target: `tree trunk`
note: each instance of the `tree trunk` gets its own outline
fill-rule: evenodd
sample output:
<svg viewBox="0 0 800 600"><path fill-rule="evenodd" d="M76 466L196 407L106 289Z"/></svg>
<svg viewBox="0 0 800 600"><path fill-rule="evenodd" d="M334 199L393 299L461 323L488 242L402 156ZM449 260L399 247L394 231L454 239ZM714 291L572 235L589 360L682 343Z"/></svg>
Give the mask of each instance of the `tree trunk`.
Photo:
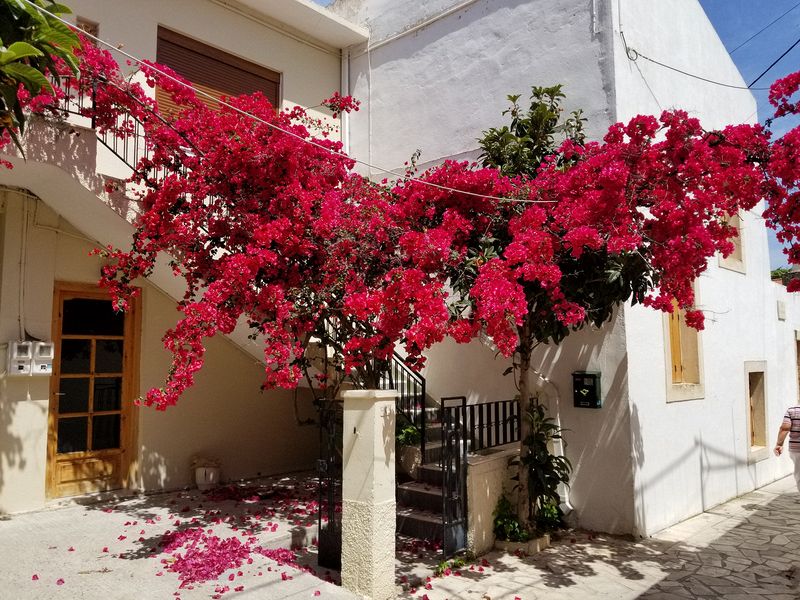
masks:
<svg viewBox="0 0 800 600"><path fill-rule="evenodd" d="M523 442L530 433L530 424L526 416L531 404L531 395L529 377L529 372L532 349L529 332L530 328L527 317L523 326L519 328L520 345L518 350L519 356L519 374L518 385L519 389L520 449L520 459L524 458L528 450ZM519 486L517 500L517 514L520 524L524 530L530 529L531 521L531 509L528 488L528 471L521 462L519 468Z"/></svg>

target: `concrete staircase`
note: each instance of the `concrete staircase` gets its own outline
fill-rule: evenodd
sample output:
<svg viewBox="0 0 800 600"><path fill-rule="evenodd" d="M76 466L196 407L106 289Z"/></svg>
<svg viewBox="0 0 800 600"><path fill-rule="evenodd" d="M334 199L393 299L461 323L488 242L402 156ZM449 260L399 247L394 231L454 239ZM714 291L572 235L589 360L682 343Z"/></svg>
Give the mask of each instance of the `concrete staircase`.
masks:
<svg viewBox="0 0 800 600"><path fill-rule="evenodd" d="M420 467L417 480L407 480L397 485L397 532L407 536L430 541L441 542L443 537L443 501L441 456L442 458L442 426L439 421L438 408L427 408L426 447L423 463Z"/></svg>

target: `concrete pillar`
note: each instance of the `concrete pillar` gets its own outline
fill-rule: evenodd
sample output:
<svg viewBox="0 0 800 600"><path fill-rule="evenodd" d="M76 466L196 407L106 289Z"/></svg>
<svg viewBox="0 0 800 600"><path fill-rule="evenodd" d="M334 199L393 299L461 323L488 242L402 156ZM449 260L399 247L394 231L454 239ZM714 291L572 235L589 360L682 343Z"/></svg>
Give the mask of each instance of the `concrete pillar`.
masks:
<svg viewBox="0 0 800 600"><path fill-rule="evenodd" d="M341 578L343 587L373 600L387 600L395 597L395 539L396 517L395 480L395 404L396 392L380 390L353 390L342 393L344 411L343 424L342 539L342 563Z"/></svg>

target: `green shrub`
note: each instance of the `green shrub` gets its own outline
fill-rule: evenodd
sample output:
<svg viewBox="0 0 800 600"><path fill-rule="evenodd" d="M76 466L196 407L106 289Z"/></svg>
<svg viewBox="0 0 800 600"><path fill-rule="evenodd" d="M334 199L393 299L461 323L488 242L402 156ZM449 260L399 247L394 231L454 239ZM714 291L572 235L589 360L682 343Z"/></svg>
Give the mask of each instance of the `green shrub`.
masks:
<svg viewBox="0 0 800 600"><path fill-rule="evenodd" d="M421 442L421 433L417 427L409 424L399 429L396 435L396 441L399 446L418 446Z"/></svg>
<svg viewBox="0 0 800 600"><path fill-rule="evenodd" d="M530 538L529 533L521 527L514 508L511 503L505 496L501 496L494 511L493 530L495 535L498 540L514 542L527 542Z"/></svg>

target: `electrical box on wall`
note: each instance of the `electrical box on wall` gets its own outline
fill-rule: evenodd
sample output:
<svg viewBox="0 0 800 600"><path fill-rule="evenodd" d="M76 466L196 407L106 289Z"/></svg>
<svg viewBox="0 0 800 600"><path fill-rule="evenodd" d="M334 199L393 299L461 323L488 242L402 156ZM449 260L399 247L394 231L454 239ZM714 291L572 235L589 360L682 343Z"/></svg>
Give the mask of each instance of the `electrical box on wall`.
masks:
<svg viewBox="0 0 800 600"><path fill-rule="evenodd" d="M7 376L48 376L52 374L55 355L55 347L53 342L45 341L17 341L8 343L7 370Z"/></svg>
<svg viewBox="0 0 800 600"><path fill-rule="evenodd" d="M600 372L572 372L574 407L601 409L601 397Z"/></svg>
<svg viewBox="0 0 800 600"><path fill-rule="evenodd" d="M6 374L10 376L27 376L31 374L33 354L33 342L25 341L16 341L8 343L7 364Z"/></svg>
<svg viewBox="0 0 800 600"><path fill-rule="evenodd" d="M55 353L55 347L53 342L41 341L33 343L33 359L31 373L33 375L51 375L53 371L53 364Z"/></svg>

